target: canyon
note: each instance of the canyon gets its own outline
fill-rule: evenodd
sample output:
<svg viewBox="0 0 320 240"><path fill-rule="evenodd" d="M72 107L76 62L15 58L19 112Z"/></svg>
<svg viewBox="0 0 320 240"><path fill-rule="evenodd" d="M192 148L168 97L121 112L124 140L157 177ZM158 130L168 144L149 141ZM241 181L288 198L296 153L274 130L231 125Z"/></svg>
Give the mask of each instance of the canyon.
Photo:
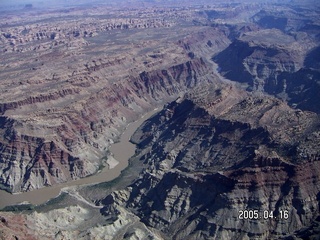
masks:
<svg viewBox="0 0 320 240"><path fill-rule="evenodd" d="M141 1L121 2L117 7L110 2L89 6L76 5L62 8L58 5L44 10L35 3L16 12L6 9L0 17L0 55L2 60L0 64L0 188L8 192L21 195L66 185L57 196L44 203L24 203L4 207L0 213L0 239L317 239L320 233L320 150L319 88L320 6L316 1L254 2L249 0L244 2L201 1L201 3ZM75 183L87 179L108 168L111 177L116 158L115 150L129 163L113 181L84 185ZM124 147L116 149L122 132L136 147L134 155ZM132 131L126 132L128 125L156 107L158 112L141 122ZM258 217L240 218L240 211L259 211Z"/></svg>
<svg viewBox="0 0 320 240"><path fill-rule="evenodd" d="M124 33L118 33L123 45L119 43L113 49L108 42L109 36L102 36L91 41L106 41L106 44L92 43L87 47L80 45L77 51L72 47L68 50L69 46L55 47L50 50L41 50L46 48L46 44L53 42L52 38L40 44L40 50L36 50L34 54L29 54L26 48L27 58L25 52L16 50L14 45L10 50L19 52L20 61L16 67L3 62L2 75L6 81L1 81L1 101L0 105L2 137L1 142L1 185L10 192L28 191L91 175L98 171L102 164L101 159L107 155L107 149L128 123L138 118L138 116L167 100L173 99L188 89L203 82L210 81L210 75L207 64L201 57L190 58L185 50L181 47L177 47L177 43L166 44L166 38L161 41L147 40L140 42L142 32L129 30ZM16 54L4 49L2 54L4 59L10 60ZM132 45L128 51L122 47L127 46L126 41L138 41ZM15 31L2 37L3 42L7 41L6 36L11 35L10 39L15 39ZM42 41L37 39L29 40L29 35L24 36L29 41ZM219 30L213 30L209 35L213 35ZM22 40L21 49L27 45ZM73 44L73 39L68 45ZM74 44L79 44L77 39ZM81 42L87 41L82 38ZM73 28L67 25L68 29Z"/></svg>

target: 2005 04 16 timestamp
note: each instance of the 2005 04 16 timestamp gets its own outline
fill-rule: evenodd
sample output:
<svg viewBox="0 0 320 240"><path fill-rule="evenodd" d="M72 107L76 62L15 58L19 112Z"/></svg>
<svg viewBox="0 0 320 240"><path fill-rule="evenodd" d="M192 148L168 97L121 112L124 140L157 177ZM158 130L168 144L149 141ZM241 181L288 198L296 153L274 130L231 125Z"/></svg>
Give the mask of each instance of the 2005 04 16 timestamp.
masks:
<svg viewBox="0 0 320 240"><path fill-rule="evenodd" d="M266 219L264 220L271 219L285 219L285 220L289 218L289 211L287 210L281 210L277 211L277 214L275 214L275 211L263 210L265 211L253 210L239 210L238 214L238 218L241 220L247 220Z"/></svg>

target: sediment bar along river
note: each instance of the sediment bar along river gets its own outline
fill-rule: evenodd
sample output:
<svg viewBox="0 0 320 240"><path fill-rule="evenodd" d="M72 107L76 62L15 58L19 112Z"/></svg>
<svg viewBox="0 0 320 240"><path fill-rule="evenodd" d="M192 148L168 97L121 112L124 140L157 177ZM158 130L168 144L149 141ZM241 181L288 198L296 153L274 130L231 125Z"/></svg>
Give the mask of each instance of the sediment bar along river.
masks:
<svg viewBox="0 0 320 240"><path fill-rule="evenodd" d="M105 168L100 172L92 176L69 182L39 189L28 192L26 192L15 194L11 194L5 191L0 190L0 210L6 206L18 204L24 202L28 202L32 204L37 205L44 203L50 199L58 196L62 188L73 186L81 185L85 185L97 183L110 181L114 179L120 175L121 171L125 169L128 165L128 161L132 155L133 156L135 152L136 146L130 142L130 138L132 135L140 125L154 114L160 110L154 109L144 115L136 121L129 124L121 136L120 141L112 145L109 149L113 156L119 163L115 167L111 169Z"/></svg>

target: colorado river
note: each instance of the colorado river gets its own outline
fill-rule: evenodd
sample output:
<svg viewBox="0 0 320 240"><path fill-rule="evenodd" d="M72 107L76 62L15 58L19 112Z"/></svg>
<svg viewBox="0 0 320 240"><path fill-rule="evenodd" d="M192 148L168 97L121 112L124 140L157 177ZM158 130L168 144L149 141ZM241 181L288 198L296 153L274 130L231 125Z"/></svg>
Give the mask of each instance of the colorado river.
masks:
<svg viewBox="0 0 320 240"><path fill-rule="evenodd" d="M35 190L28 192L16 194L11 194L5 191L0 190L0 209L6 206L18 204L26 201L31 203L37 205L44 203L50 199L58 196L62 188L71 186L92 184L97 183L110 181L114 179L120 175L121 171L127 167L129 158L134 155L136 147L135 145L129 142L131 136L142 123L149 118L154 114L160 110L154 109L141 117L140 119L134 122L129 124L121 136L120 141L110 146L110 150L114 157L119 163L115 167L111 169L105 168L99 173L95 175L66 183L56 185L51 187L47 187Z"/></svg>

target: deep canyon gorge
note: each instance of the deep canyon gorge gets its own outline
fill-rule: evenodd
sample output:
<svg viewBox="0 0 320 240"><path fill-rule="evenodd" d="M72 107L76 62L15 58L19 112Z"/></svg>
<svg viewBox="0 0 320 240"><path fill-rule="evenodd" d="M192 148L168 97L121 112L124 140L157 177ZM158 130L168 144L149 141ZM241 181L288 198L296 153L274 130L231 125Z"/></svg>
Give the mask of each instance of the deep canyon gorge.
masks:
<svg viewBox="0 0 320 240"><path fill-rule="evenodd" d="M49 201L39 203L25 202L8 204L0 199L0 239L317 239L320 234L320 57L320 5L315 1L226 1L190 3L186 1L138 1L82 3L56 1L56 5L46 5L36 1L32 4L2 5L0 27L0 188L13 196L34 195L58 188ZM115 150L117 142L123 143L129 140L137 149L130 150L124 145ZM101 173L109 175L108 180L88 181ZM258 215L240 218L240 211L252 212L257 211ZM128 130L128 126L137 120L136 125ZM112 177L118 163L117 176ZM121 164L128 161L128 167Z"/></svg>

